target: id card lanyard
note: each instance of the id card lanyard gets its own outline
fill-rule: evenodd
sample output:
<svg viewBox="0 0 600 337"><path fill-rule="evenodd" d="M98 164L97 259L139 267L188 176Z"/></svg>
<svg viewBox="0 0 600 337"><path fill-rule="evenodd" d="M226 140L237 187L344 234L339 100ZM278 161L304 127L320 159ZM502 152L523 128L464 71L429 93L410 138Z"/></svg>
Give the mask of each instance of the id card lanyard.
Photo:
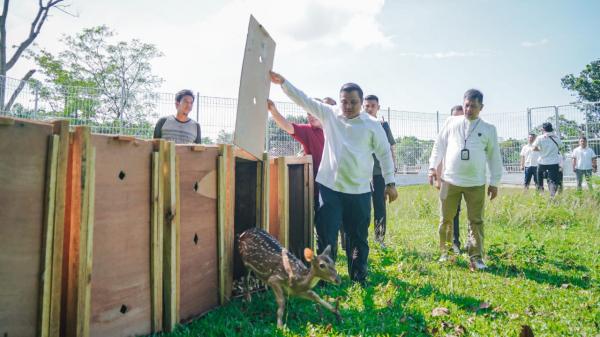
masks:
<svg viewBox="0 0 600 337"><path fill-rule="evenodd" d="M471 131L467 134L463 134L464 141L464 145L462 150L461 151L461 160L469 160L470 158L470 153L466 146L468 140L473 133L477 127L481 119L478 119ZM466 133L466 129L464 132Z"/></svg>

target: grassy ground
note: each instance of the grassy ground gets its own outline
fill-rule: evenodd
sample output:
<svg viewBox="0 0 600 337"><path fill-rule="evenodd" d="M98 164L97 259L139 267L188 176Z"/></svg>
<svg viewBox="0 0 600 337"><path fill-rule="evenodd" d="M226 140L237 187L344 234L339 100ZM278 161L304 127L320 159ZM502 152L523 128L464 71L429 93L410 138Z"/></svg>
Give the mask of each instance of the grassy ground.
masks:
<svg viewBox="0 0 600 337"><path fill-rule="evenodd" d="M552 202L547 196L512 188L501 188L499 198L486 204L486 237L485 248L489 269L485 272L469 272L464 254L455 264L443 265L437 264L437 193L428 186L399 188L399 200L389 207L387 250L377 249L371 240L370 267L370 285L364 289L349 282L344 254L338 258L338 268L343 280L340 286L329 285L316 291L329 301L341 296L340 306L343 322L336 322L334 316L325 310L318 311L311 302L294 298L289 299L284 318L286 326L283 330L276 329L276 305L271 291L255 295L249 304L239 299L165 336L427 336L431 335L500 336L518 336L523 325L530 326L536 336L600 336L600 197L569 190ZM461 240L466 237L465 213L461 222ZM447 314L433 315L435 308L447 308Z"/></svg>

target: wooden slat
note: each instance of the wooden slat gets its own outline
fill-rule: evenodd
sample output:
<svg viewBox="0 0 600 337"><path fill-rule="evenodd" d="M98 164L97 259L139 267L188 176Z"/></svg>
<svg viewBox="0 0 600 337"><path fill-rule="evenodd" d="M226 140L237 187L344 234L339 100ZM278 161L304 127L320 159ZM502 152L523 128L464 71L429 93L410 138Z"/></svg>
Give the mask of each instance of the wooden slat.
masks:
<svg viewBox="0 0 600 337"><path fill-rule="evenodd" d="M64 234L67 185L67 172L69 156L69 122L65 120L51 122L54 126L54 133L58 135L59 139L56 172L56 183L54 201L55 205L54 218L54 226L52 256L52 265L50 305L48 335L49 337L60 337L61 300L63 259Z"/></svg>
<svg viewBox="0 0 600 337"><path fill-rule="evenodd" d="M289 180L288 169L285 157L277 158L278 176L278 185L279 221L280 239L283 246L289 249L289 201L288 197L289 185Z"/></svg>
<svg viewBox="0 0 600 337"><path fill-rule="evenodd" d="M268 214L269 218L268 225L268 232L280 241L281 241L279 235L280 231L279 222L278 195L279 197L278 188L278 171L276 161L276 159L269 159L270 166L269 182L269 210Z"/></svg>
<svg viewBox="0 0 600 337"><path fill-rule="evenodd" d="M90 335L91 303L91 281L92 265L94 222L95 171L95 149L91 147L89 140L90 135L88 129L85 134L86 149L83 153L83 163L85 170L82 174L82 210L81 215L82 217L80 235L80 251L78 287L80 294L78 298L78 311L80 315L78 318L78 336L86 337Z"/></svg>
<svg viewBox="0 0 600 337"><path fill-rule="evenodd" d="M162 317L163 299L162 295L163 289L162 258L162 232L163 224L162 209L163 211L161 189L160 185L164 180L160 178L161 166L158 152L152 152L152 207L151 240L151 273L152 303L151 307L152 327L152 332L158 332L162 330Z"/></svg>
<svg viewBox="0 0 600 337"><path fill-rule="evenodd" d="M308 208L307 214L308 224L308 231L310 248L314 251L316 246L315 247L314 222L314 201L314 183L313 168L312 157L306 166L307 174L307 188L308 200L307 204Z"/></svg>
<svg viewBox="0 0 600 337"><path fill-rule="evenodd" d="M163 270L164 276L164 319L163 328L167 331L172 331L178 322L177 291L178 284L177 275L177 232L178 228L177 224L178 216L176 196L176 178L175 167L176 163L175 154L175 143L162 141L161 148L163 156L163 173L166 174L164 190L165 218L163 235L164 243L164 251Z"/></svg>
<svg viewBox="0 0 600 337"><path fill-rule="evenodd" d="M44 233L42 254L43 268L41 274L41 281L42 287L40 303L40 310L38 328L38 335L45 337L49 335L50 317L50 312L52 292L52 263L54 243L53 244L54 224L56 182L58 154L60 138L57 134L50 136L46 175L45 201L46 209L44 219Z"/></svg>
<svg viewBox="0 0 600 337"><path fill-rule="evenodd" d="M232 290L233 278L233 243L234 237L233 210L235 182L234 177L235 172L233 148L229 145L220 145L219 150L219 169L218 180L219 184L218 199L218 220L219 226L218 230L219 250L219 273L220 295L220 304L226 304L230 299Z"/></svg>
<svg viewBox="0 0 600 337"><path fill-rule="evenodd" d="M262 169L262 176L260 188L261 188L261 198L260 200L261 208L260 215L261 213L260 221L260 225L264 230L268 232L269 228L269 218L270 196L270 163L269 156L268 152L264 152L261 165Z"/></svg>

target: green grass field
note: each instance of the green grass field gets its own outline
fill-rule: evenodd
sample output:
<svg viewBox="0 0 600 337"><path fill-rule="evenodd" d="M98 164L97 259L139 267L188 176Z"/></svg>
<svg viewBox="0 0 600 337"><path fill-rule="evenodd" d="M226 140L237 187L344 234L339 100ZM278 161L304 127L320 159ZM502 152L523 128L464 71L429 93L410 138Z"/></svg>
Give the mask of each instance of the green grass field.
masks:
<svg viewBox="0 0 600 337"><path fill-rule="evenodd" d="M399 188L399 199L389 206L387 249L382 251L371 242L369 286L364 289L349 281L343 252L338 258L338 271L344 280L340 286L329 285L316 291L323 297L331 301L339 296L343 321L339 324L327 310L317 310L312 302L294 298L289 299L284 318L286 326L282 331L276 328L276 305L271 291L254 295L250 303L238 299L171 333L160 336L454 336L518 336L524 324L531 327L535 336L600 336L600 196L568 190L554 200L531 191L527 193L515 188L502 188L497 199L486 204L485 247L488 270L484 272L469 272L466 255L460 256L455 264L441 265L436 261L438 257L438 204L436 190L428 186ZM461 242L466 236L466 214L461 214ZM447 308L449 313L440 316L432 314L435 308Z"/></svg>

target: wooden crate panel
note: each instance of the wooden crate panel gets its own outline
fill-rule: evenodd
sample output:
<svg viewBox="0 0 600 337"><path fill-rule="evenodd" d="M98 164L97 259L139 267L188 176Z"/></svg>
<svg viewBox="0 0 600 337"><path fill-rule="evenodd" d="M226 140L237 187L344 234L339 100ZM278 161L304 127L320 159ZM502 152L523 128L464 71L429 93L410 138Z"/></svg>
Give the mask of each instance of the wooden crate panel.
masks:
<svg viewBox="0 0 600 337"><path fill-rule="evenodd" d="M208 147L200 151L192 151L190 146L177 146L177 153L179 157L180 203L180 320L185 321L202 314L218 305L219 299L217 217L217 160L219 153L217 147Z"/></svg>
<svg viewBox="0 0 600 337"><path fill-rule="evenodd" d="M90 336L131 336L151 333L150 235L151 211L151 155L153 148L151 143L142 141L123 141L108 136L92 135L92 144L96 149L95 207L93 242L93 259L91 280L91 311Z"/></svg>
<svg viewBox="0 0 600 337"><path fill-rule="evenodd" d="M42 257L43 253L46 171L49 137L53 132L53 126L49 124L17 121L12 125L0 125L0 332L0 336L37 336L40 294Z"/></svg>

